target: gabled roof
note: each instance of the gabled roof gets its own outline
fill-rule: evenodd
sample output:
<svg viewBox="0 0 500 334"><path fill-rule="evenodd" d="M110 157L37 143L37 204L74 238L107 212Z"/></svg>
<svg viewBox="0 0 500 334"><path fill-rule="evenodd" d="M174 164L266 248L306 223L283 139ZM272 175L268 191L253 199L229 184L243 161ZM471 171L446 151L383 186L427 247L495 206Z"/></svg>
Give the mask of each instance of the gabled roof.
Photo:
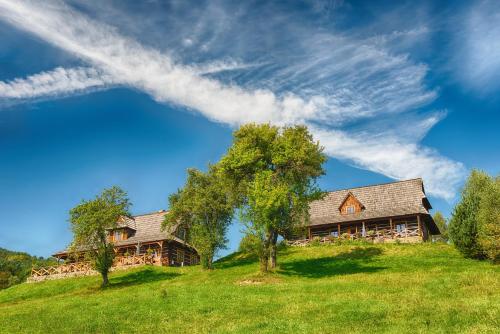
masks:
<svg viewBox="0 0 500 334"><path fill-rule="evenodd" d="M176 226L172 226L167 230L162 231L161 226L168 211L161 210L156 212L145 214L129 217L121 217L118 223L118 227L129 227L135 231L135 234L127 239L114 242L114 246L119 246L136 245L142 243L165 240L173 240L177 242L193 248L183 240L174 235ZM62 254L66 254L68 250L55 253L54 255Z"/></svg>
<svg viewBox="0 0 500 334"><path fill-rule="evenodd" d="M351 191L349 191L344 198L340 204L338 208L339 211L341 211L342 207L345 203L349 197L353 197L360 205L361 208L365 208L364 207L363 203L362 203L353 195Z"/></svg>
<svg viewBox="0 0 500 334"><path fill-rule="evenodd" d="M122 216L118 219L117 226L109 229L124 228L128 228L135 231L136 229L136 225L135 221L133 217L123 216Z"/></svg>
<svg viewBox="0 0 500 334"><path fill-rule="evenodd" d="M414 214L429 214L428 207L428 200L424 191L422 178L387 183L328 192L323 199L315 201L310 204L310 225L319 225L352 221L373 219ZM355 214L343 215L338 209L350 193L365 207L363 211Z"/></svg>
<svg viewBox="0 0 500 334"><path fill-rule="evenodd" d="M173 239L182 243L185 242L174 236L175 227L168 229L170 230L161 231L161 226L167 212L167 211L162 210L157 212L134 216L133 219L135 223L135 234L127 239L114 242L115 246L119 246L130 245L139 243L169 239Z"/></svg>

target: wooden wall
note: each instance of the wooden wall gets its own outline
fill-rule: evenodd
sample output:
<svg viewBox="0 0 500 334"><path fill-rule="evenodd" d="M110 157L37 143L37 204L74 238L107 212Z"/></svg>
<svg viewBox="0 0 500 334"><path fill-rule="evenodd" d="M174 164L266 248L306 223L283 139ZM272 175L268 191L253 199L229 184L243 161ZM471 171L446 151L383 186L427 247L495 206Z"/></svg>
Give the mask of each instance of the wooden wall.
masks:
<svg viewBox="0 0 500 334"><path fill-rule="evenodd" d="M347 208L351 206L353 206L355 209L355 213L357 213L361 212L362 208L362 206L360 202L351 194L348 195L348 196L341 206L340 209L341 214L350 214L347 212Z"/></svg>

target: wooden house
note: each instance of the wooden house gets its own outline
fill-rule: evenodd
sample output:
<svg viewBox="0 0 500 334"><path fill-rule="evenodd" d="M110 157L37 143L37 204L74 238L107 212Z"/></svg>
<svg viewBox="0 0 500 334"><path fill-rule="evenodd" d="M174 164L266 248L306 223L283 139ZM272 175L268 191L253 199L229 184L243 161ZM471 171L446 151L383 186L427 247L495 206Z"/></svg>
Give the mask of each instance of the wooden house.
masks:
<svg viewBox="0 0 500 334"><path fill-rule="evenodd" d="M301 243L315 238L321 241L332 241L336 238L352 239L369 238L376 242L420 242L428 240L431 235L440 234L439 229L430 214L431 204L426 196L422 179L414 179L328 192L323 199L310 203L310 221L306 229L305 235L297 235L291 238L291 243Z"/></svg>
<svg viewBox="0 0 500 334"><path fill-rule="evenodd" d="M115 254L112 270L122 267L128 267L147 264L162 266L181 266L199 264L199 256L196 250L185 241L187 230L175 227L165 231L160 228L167 212L162 210L157 212L129 217L121 217L116 227L108 230L108 240L113 243ZM85 261L84 251L77 254L72 254L67 250L63 250L52 255L64 263L57 266L42 268L33 268L30 281L37 281L72 276L85 275L95 273L92 269L89 262Z"/></svg>

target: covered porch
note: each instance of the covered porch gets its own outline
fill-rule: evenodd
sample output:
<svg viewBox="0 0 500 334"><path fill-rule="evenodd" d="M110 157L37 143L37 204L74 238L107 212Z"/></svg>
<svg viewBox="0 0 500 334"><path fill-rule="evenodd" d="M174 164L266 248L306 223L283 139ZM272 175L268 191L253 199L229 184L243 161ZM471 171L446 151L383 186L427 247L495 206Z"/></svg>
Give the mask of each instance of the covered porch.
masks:
<svg viewBox="0 0 500 334"><path fill-rule="evenodd" d="M429 238L429 230L425 221L427 217L420 215L407 215L409 216L390 217L378 219L351 221L311 226L307 227L307 231L305 236L290 238L289 243L293 245L307 243L312 240L317 240L321 242L333 242L337 239L349 240L366 239L375 242L400 242L411 243L424 241Z"/></svg>

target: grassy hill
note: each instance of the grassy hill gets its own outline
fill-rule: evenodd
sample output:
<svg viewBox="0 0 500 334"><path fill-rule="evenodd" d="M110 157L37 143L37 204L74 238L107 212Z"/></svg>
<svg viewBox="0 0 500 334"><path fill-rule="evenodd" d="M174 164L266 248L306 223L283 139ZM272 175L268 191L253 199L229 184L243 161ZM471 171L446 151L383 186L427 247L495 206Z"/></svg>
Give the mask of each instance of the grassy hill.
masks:
<svg viewBox="0 0 500 334"><path fill-rule="evenodd" d="M0 333L209 333L271 333L278 332L301 333L383 333L454 333L497 333L500 326L500 268L487 263L464 259L450 246L433 244L411 245L320 246L301 248L288 248L279 252L280 267L273 274L259 275L257 261L234 254L219 261L214 271L204 272L198 267L172 268L147 267L114 273L111 277L112 286L103 290L99 289L99 277L88 277L19 285L0 291Z"/></svg>

